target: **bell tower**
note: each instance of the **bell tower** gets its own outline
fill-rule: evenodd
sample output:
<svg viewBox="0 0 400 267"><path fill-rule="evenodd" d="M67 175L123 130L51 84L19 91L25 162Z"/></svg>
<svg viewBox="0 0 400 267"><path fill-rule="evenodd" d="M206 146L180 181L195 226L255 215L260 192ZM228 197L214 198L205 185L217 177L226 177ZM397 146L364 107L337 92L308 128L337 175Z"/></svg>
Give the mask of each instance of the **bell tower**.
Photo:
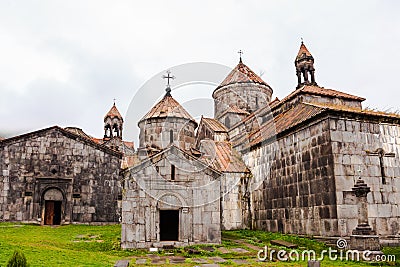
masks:
<svg viewBox="0 0 400 267"><path fill-rule="evenodd" d="M301 45L299 51L295 60L296 74L298 79L298 83L297 88L299 88L304 85L317 85L316 81L315 80L314 58L313 57L306 47L302 40Z"/></svg>
<svg viewBox="0 0 400 267"><path fill-rule="evenodd" d="M123 121L123 119L118 110L115 104L115 99L112 107L109 112L105 115L104 120L104 140L107 140L115 137L118 138L122 139Z"/></svg>

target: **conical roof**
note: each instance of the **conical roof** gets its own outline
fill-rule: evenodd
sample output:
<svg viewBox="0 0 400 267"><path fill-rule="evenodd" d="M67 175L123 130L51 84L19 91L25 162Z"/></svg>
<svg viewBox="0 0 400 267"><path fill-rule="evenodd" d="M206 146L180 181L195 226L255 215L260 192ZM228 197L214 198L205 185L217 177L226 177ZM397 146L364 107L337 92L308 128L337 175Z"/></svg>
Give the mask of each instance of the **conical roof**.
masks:
<svg viewBox="0 0 400 267"><path fill-rule="evenodd" d="M110 110L105 116L104 118L111 117L111 118L116 117L122 119L122 117L117 108L115 104L114 102L114 104Z"/></svg>
<svg viewBox="0 0 400 267"><path fill-rule="evenodd" d="M306 47L303 42L302 42L298 53L296 59L296 61L305 57L312 57L311 53L310 53Z"/></svg>
<svg viewBox="0 0 400 267"><path fill-rule="evenodd" d="M193 121L197 124L195 120L192 117L174 98L168 93L163 97L163 99L156 104L139 122L149 119L154 118L171 118L173 117L178 118L182 118Z"/></svg>
<svg viewBox="0 0 400 267"><path fill-rule="evenodd" d="M240 60L239 64L233 69L218 87L219 88L230 84L241 83L255 83L262 84L267 86L269 85L265 82Z"/></svg>

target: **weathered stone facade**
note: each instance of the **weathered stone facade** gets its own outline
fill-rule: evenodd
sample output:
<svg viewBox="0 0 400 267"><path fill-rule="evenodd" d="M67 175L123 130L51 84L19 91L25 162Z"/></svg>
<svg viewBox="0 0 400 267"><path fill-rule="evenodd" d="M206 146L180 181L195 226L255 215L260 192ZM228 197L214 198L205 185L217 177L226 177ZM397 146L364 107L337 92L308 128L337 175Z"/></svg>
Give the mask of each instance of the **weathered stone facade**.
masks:
<svg viewBox="0 0 400 267"><path fill-rule="evenodd" d="M172 119L170 118L166 119L152 118L151 120L141 121L139 124L140 130L139 143L144 145L142 147L152 146L156 149L164 149L172 143L185 150L189 150L195 140L195 129L198 125L194 122L184 119L180 118Z"/></svg>
<svg viewBox="0 0 400 267"><path fill-rule="evenodd" d="M250 175L247 173L225 173L221 178L221 226L222 230L226 230L251 229L251 215L252 211L250 205L250 190L249 186L250 182Z"/></svg>
<svg viewBox="0 0 400 267"><path fill-rule="evenodd" d="M0 188L2 188L0 198L0 220L7 221L19 221L46 224L91 223L119 222L119 216L118 197L121 193L121 187L118 178L122 154L103 146L98 145L85 138L58 127L53 127L0 141Z"/></svg>
<svg viewBox="0 0 400 267"><path fill-rule="evenodd" d="M400 187L398 179L400 175L400 163L399 159L400 147L400 141L399 137L400 129L400 125L396 123L384 122L380 122L378 117L369 116L358 118L330 118L330 124L332 147L332 152L334 156L334 170L336 187L339 235L348 236L358 223L356 198L350 189L358 175L357 171L360 170L364 181L371 187L371 192L368 196L369 223L378 234L383 235L395 235L399 233L400 215L400 196L398 191ZM380 150L381 148L383 152L382 159L382 167L379 153L373 153Z"/></svg>
<svg viewBox="0 0 400 267"><path fill-rule="evenodd" d="M134 149L133 142L122 141L123 119L114 104L104 118L104 138L98 139L88 136L81 129L70 127L65 129L54 127L0 141L0 220L38 222L45 224L119 222L122 197L122 248L159 247L221 242L221 229L242 229L249 228L298 234L329 236L349 236L358 224L357 203L353 188L360 171L362 178L371 190L363 204L368 210L368 224L381 236L399 235L400 226L400 115L362 109L364 98L318 86L315 79L314 58L302 42L295 62L298 84L293 92L281 100L271 100L272 88L252 71L241 61L214 91L215 113L213 118L201 118L199 124L171 95L169 83L165 95L138 123L140 130L138 151Z"/></svg>
<svg viewBox="0 0 400 267"><path fill-rule="evenodd" d="M221 174L173 145L162 152L147 159L140 164L125 171L123 175L125 192L122 204L122 248L136 248L190 245L200 243L211 243L215 244L221 242L220 221L220 182L219 178ZM167 214L168 218L163 218L163 213Z"/></svg>
<svg viewBox="0 0 400 267"><path fill-rule="evenodd" d="M253 174L253 199L252 208L254 215L253 220L255 228L275 232L281 232L316 235L326 235L331 232L337 231L336 192L332 166L333 160L332 150L330 144L329 120L325 119L314 123L291 134L280 138L273 142L251 150L242 157Z"/></svg>
<svg viewBox="0 0 400 267"><path fill-rule="evenodd" d="M153 153L149 150L156 152L166 148L173 143L183 150L188 151L189 152L195 141L195 130L197 127L197 123L191 116L168 92L138 123L140 129L139 140L139 149L143 151L144 149L148 153ZM140 153L141 157L147 153Z"/></svg>
<svg viewBox="0 0 400 267"><path fill-rule="evenodd" d="M215 108L214 119L202 117L194 139L185 139L184 145L176 142L178 129L182 129L180 120L192 123L191 133L197 127L190 116L180 105L170 99L170 107L165 106L166 100L156 105L139 124L141 130L139 151L146 151L140 157L142 161L155 155L162 155L169 145L176 144L187 153L222 174L216 179L220 182L220 217L221 229L240 229L249 228L288 233L327 236L349 236L358 223L357 206L352 188L355 182L356 170L360 169L364 180L372 187L368 199L369 223L378 235L395 235L399 233L400 214L399 207L400 197L398 193L400 184L396 181L399 176L400 115L361 109L364 98L318 86L315 79L314 58L302 42L295 62L298 84L296 89L282 100L276 99L270 103L272 89L241 61L214 92ZM160 221L154 216L150 237L146 238L143 220L130 230L130 218L125 221L123 240L128 242L125 247L147 246L152 242L157 245ZM159 197L153 197L152 203L134 198L130 198L138 184L133 171L144 162L126 171L131 174L125 178L136 183L126 185L129 189L126 200L132 204L127 211L127 218L134 215L136 206L154 207ZM177 191L171 185L161 188L156 186L160 180L148 180L155 175L150 172L138 175L158 189L151 194ZM152 134L173 131L168 144L158 145L160 139ZM147 133L144 124L150 119L159 122ZM166 175L167 169L158 172ZM170 124L165 123L168 117ZM153 213L158 214L155 207ZM139 214L137 220L143 217Z"/></svg>

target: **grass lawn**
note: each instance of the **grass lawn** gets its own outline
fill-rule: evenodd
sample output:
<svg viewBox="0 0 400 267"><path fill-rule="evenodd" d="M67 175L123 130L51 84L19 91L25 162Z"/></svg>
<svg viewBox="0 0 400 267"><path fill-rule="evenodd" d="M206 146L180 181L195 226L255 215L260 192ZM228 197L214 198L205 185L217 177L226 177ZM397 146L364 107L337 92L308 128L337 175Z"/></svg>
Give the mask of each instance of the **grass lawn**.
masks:
<svg viewBox="0 0 400 267"><path fill-rule="evenodd" d="M30 225L19 225L4 223L0 223L0 266L5 266L14 249L18 248L22 250L31 266L112 266L117 260L130 255L133 252L119 250L120 225L100 226L76 225L69 225L57 227Z"/></svg>
<svg viewBox="0 0 400 267"><path fill-rule="evenodd" d="M23 251L31 267L40 266L112 266L119 259L147 258L148 250L135 250L127 251L121 250L119 246L121 225L102 226L70 225L55 227L22 224L0 223L0 266L4 267L15 249L19 248ZM270 248L278 250L283 248L271 246L269 241L273 239L279 239L298 244L300 253L302 249L314 250L318 253L327 248L324 244L308 239L294 236L258 231L240 230L242 231L223 231L223 243L219 246L212 246L216 251L209 251L200 245L190 247L200 252L195 255L189 254L188 250L181 248L173 250L174 255L187 257L186 263L179 266L192 266L197 265L190 258L198 258L221 257L227 259L221 266L228 266L235 265L233 259L247 259L252 266L307 266L307 262L256 262L257 248L266 245ZM376 264L324 260L321 266L395 266L395 263L389 264ZM388 254L393 254L400 260L400 248L388 248L383 251ZM236 248L248 249L248 253L240 254L231 251ZM222 253L216 248L223 247L232 252ZM158 253L160 257L168 257L166 251Z"/></svg>

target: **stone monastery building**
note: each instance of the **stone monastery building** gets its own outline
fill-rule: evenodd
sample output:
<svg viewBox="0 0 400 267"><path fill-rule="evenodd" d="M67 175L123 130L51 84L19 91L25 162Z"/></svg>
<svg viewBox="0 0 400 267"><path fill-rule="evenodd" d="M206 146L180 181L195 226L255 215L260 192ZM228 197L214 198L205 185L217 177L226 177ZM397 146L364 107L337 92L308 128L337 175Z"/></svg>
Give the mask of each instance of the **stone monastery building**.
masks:
<svg viewBox="0 0 400 267"><path fill-rule="evenodd" d="M371 188L368 198L369 225L381 236L399 235L400 225L400 115L362 109L364 98L319 86L316 81L313 57L302 42L295 60L297 87L283 99L272 98L273 89L241 61L212 93L215 103L214 118L202 117L199 123L174 99L168 83L165 96L137 122L140 129L139 145L134 151L133 144L122 140L123 120L114 104L105 119L105 135L103 139L92 138L79 129L54 127L0 141L0 220L13 221L34 221L46 224L85 222L97 223L122 221L122 248L156 247L166 245L176 246L200 243L220 243L222 230L250 228L288 233L327 236L350 236L358 221L356 198L352 188L360 175Z"/></svg>

